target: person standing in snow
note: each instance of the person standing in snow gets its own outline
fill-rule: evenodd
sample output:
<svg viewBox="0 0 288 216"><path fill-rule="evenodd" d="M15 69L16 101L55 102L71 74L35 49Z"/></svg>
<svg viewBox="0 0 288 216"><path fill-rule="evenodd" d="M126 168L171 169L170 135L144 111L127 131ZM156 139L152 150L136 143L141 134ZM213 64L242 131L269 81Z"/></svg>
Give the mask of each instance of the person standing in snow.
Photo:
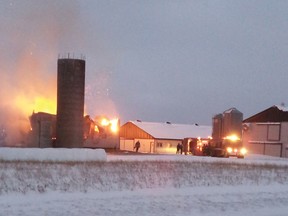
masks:
<svg viewBox="0 0 288 216"><path fill-rule="evenodd" d="M134 148L137 153L140 147L140 144L139 139L135 144Z"/></svg>
<svg viewBox="0 0 288 216"><path fill-rule="evenodd" d="M182 156L183 150L183 143L180 143L180 153Z"/></svg>
<svg viewBox="0 0 288 216"><path fill-rule="evenodd" d="M177 145L177 149L176 154L180 154L181 144L179 142Z"/></svg>

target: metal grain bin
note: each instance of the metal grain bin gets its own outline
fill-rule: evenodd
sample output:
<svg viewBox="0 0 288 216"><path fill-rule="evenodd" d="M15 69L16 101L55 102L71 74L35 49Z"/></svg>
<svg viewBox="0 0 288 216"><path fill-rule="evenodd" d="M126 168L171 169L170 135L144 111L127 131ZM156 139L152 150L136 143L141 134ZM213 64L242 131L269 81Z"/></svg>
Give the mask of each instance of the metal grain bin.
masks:
<svg viewBox="0 0 288 216"><path fill-rule="evenodd" d="M220 140L224 137L222 137L223 123L223 116L222 114L218 114L214 116L212 120L213 122L212 121L213 127L212 136L214 140Z"/></svg>
<svg viewBox="0 0 288 216"><path fill-rule="evenodd" d="M232 108L227 110L223 113L223 133L223 137L233 135L231 134L237 135L240 139L242 136L242 129L243 113L242 113L238 110L236 108Z"/></svg>

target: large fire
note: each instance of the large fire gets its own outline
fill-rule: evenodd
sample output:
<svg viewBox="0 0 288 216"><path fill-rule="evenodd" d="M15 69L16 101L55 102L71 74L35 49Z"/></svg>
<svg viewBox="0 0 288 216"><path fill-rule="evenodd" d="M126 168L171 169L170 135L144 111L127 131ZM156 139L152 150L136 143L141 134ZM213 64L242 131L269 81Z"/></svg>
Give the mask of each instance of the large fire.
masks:
<svg viewBox="0 0 288 216"><path fill-rule="evenodd" d="M37 96L30 98L24 95L18 95L15 99L14 103L17 108L26 116L27 116L31 115L32 111L36 113L39 112L43 112L51 114L56 114L56 109L57 105L56 104L56 100L48 98L40 97L42 96Z"/></svg>
<svg viewBox="0 0 288 216"><path fill-rule="evenodd" d="M101 123L101 125L106 127L109 126L111 131L115 133L118 132L119 128L119 120L118 118L110 119L103 117L100 123Z"/></svg>
<svg viewBox="0 0 288 216"><path fill-rule="evenodd" d="M40 112L44 112L52 114L56 114L57 105L55 101L56 100L41 97L37 97L36 96L35 101L34 108L35 106L35 111Z"/></svg>

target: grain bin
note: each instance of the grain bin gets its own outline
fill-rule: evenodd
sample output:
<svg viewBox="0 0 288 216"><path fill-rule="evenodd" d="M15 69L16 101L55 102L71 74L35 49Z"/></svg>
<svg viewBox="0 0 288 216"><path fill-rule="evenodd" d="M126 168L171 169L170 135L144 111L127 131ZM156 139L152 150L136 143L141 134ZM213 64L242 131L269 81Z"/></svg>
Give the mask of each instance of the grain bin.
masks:
<svg viewBox="0 0 288 216"><path fill-rule="evenodd" d="M77 148L82 147L83 143L83 131L84 109L85 78L85 60L81 59L74 59L68 58L58 58L57 71L57 113L56 136L56 143L55 147L70 148Z"/></svg>
<svg viewBox="0 0 288 216"><path fill-rule="evenodd" d="M240 139L242 136L242 129L243 113L242 113L238 110L236 108L232 108L225 111L224 110L223 117L223 137L234 135L237 135Z"/></svg>
<svg viewBox="0 0 288 216"><path fill-rule="evenodd" d="M222 114L218 114L214 116L212 120L213 121L212 123L213 125L212 136L214 140L220 140L224 137L222 136L223 124L223 116Z"/></svg>

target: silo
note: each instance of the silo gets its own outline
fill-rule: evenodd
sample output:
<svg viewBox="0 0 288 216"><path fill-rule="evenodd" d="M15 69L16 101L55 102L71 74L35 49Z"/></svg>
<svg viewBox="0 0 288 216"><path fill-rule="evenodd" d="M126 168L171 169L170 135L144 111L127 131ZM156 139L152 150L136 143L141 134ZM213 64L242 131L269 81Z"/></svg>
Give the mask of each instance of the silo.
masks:
<svg viewBox="0 0 288 216"><path fill-rule="evenodd" d="M71 148L77 148L82 147L83 143L83 135L84 113L84 102L85 80L85 60L81 59L62 58L58 59L57 78L57 113L56 136L56 147Z"/></svg>
<svg viewBox="0 0 288 216"><path fill-rule="evenodd" d="M213 117L213 125L212 138L215 140L220 140L224 137L222 137L223 116L222 114L218 114Z"/></svg>
<svg viewBox="0 0 288 216"><path fill-rule="evenodd" d="M223 137L233 135L237 135L240 139L242 136L242 127L243 115L240 111L235 108L230 108L232 109L226 110L223 114L223 133Z"/></svg>

